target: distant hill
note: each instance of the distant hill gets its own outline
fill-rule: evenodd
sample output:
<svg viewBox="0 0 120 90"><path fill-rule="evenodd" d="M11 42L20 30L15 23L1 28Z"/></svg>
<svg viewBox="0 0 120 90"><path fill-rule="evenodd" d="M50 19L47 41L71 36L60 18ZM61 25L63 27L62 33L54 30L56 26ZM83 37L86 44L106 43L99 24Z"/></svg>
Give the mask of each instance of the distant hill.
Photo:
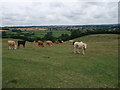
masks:
<svg viewBox="0 0 120 90"><path fill-rule="evenodd" d="M51 25L37 26L8 26L0 27L1 28L57 28L64 27L62 28L71 27L120 27L120 24L103 24L99 25Z"/></svg>

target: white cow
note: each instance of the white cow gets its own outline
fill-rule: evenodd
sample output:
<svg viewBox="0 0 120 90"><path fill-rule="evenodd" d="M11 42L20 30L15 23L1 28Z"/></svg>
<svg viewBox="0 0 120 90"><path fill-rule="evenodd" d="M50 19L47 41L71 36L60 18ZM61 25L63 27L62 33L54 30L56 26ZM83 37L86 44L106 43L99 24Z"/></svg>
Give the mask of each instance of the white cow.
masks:
<svg viewBox="0 0 120 90"><path fill-rule="evenodd" d="M81 50L83 55L85 54L85 49L87 48L87 44L82 42L83 41L79 42L75 42L74 45L74 53L80 53L80 49Z"/></svg>
<svg viewBox="0 0 120 90"><path fill-rule="evenodd" d="M68 41L74 45L75 40L70 40Z"/></svg>
<svg viewBox="0 0 120 90"><path fill-rule="evenodd" d="M70 43L73 43L75 41L73 40L69 40Z"/></svg>
<svg viewBox="0 0 120 90"><path fill-rule="evenodd" d="M8 41L9 49L15 50L17 47L15 41L10 40Z"/></svg>

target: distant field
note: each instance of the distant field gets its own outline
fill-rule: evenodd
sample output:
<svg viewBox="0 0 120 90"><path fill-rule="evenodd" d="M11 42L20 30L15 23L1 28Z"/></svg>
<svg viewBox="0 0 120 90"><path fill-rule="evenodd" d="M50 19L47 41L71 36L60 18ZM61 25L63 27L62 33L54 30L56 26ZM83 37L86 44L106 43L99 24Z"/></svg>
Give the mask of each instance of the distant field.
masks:
<svg viewBox="0 0 120 90"><path fill-rule="evenodd" d="M63 30L65 31L58 31L60 30L56 31L52 30L51 33L52 32L54 37L58 37L62 34L69 34L70 36L70 32L68 31ZM34 31L36 37L37 36L44 37L44 36L47 32L51 32L50 31Z"/></svg>
<svg viewBox="0 0 120 90"><path fill-rule="evenodd" d="M70 31L62 30L64 31L59 30L55 31L57 30L51 30L53 31L47 30L40 30L42 31L36 30L38 31L24 31L21 33L26 33L33 32L35 35L32 36L43 37L44 37L45 34L47 34L47 32L52 32L54 37L58 37L62 34L66 34L70 35ZM16 32L7 32L7 34L16 34Z"/></svg>
<svg viewBox="0 0 120 90"><path fill-rule="evenodd" d="M75 39L78 41L82 41L88 44L88 47L85 55L78 54L74 54L73 51L73 47L71 43L69 42L65 42L61 44L55 44L51 47L47 47L47 46L43 48L37 46L37 43L33 43L27 42L27 44L26 48L21 47L20 49L14 50L8 50L8 48L7 41L11 39L3 39L2 47L3 51L2 59L3 65L2 63L3 69L3 74L2 72L3 77L3 81L2 82L3 88L55 88L114 88L118 87L118 35L110 34L100 34L96 35L90 35Z"/></svg>
<svg viewBox="0 0 120 90"><path fill-rule="evenodd" d="M17 30L28 31L35 31L38 30L36 31L41 30L49 30L46 28L17 28ZM10 30L14 30L14 28L10 28Z"/></svg>
<svg viewBox="0 0 120 90"><path fill-rule="evenodd" d="M0 30L0 32L7 31L9 30Z"/></svg>

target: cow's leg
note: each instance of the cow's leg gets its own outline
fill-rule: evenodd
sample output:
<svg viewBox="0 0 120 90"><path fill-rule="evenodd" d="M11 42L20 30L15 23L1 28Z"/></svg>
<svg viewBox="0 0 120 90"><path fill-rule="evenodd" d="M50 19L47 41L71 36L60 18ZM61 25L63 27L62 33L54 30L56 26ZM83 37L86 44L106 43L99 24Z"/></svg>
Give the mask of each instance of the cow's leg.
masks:
<svg viewBox="0 0 120 90"><path fill-rule="evenodd" d="M20 47L20 44L18 44L18 47Z"/></svg>
<svg viewBox="0 0 120 90"><path fill-rule="evenodd" d="M73 50L74 53L76 53L75 48Z"/></svg>
<svg viewBox="0 0 120 90"><path fill-rule="evenodd" d="M9 49L10 51L11 47L10 45L8 49Z"/></svg>
<svg viewBox="0 0 120 90"><path fill-rule="evenodd" d="M83 49L82 52L83 56L85 53Z"/></svg>
<svg viewBox="0 0 120 90"><path fill-rule="evenodd" d="M12 46L12 49L15 50L15 46Z"/></svg>
<svg viewBox="0 0 120 90"><path fill-rule="evenodd" d="M75 54L77 50L74 46L74 52Z"/></svg>
<svg viewBox="0 0 120 90"><path fill-rule="evenodd" d="M15 50L15 46L13 46L13 50Z"/></svg>
<svg viewBox="0 0 120 90"><path fill-rule="evenodd" d="M25 47L25 44L23 44L23 47Z"/></svg>
<svg viewBox="0 0 120 90"><path fill-rule="evenodd" d="M51 44L50 44L51 46L53 45Z"/></svg>
<svg viewBox="0 0 120 90"><path fill-rule="evenodd" d="M43 47L43 44L41 44L41 47Z"/></svg>
<svg viewBox="0 0 120 90"><path fill-rule="evenodd" d="M15 44L14 49L14 50L18 48L17 47Z"/></svg>
<svg viewBox="0 0 120 90"><path fill-rule="evenodd" d="M41 47L44 47L43 43L42 42Z"/></svg>
<svg viewBox="0 0 120 90"><path fill-rule="evenodd" d="M80 53L80 49L78 47L77 52L78 53Z"/></svg>
<svg viewBox="0 0 120 90"><path fill-rule="evenodd" d="M15 50L16 49L16 45L12 46L12 49Z"/></svg>
<svg viewBox="0 0 120 90"><path fill-rule="evenodd" d="M50 46L50 44L47 45Z"/></svg>
<svg viewBox="0 0 120 90"><path fill-rule="evenodd" d="M11 46L11 49L14 50L14 48L15 47Z"/></svg>

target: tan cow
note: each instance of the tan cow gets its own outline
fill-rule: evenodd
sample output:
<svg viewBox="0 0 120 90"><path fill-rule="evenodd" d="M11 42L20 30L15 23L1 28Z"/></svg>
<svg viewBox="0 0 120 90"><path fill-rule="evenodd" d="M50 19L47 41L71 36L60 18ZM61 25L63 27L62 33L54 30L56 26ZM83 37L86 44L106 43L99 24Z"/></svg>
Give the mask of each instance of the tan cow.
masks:
<svg viewBox="0 0 120 90"><path fill-rule="evenodd" d="M15 41L9 40L8 43L9 48L7 48L13 50L17 49L17 47Z"/></svg>
<svg viewBox="0 0 120 90"><path fill-rule="evenodd" d="M38 41L38 46L40 46L44 47L44 45L42 41Z"/></svg>
<svg viewBox="0 0 120 90"><path fill-rule="evenodd" d="M74 45L75 40L70 40L68 41Z"/></svg>
<svg viewBox="0 0 120 90"><path fill-rule="evenodd" d="M51 46L53 45L53 42L51 41L46 41L46 45Z"/></svg>
<svg viewBox="0 0 120 90"><path fill-rule="evenodd" d="M70 43L73 43L75 41L73 40L69 40Z"/></svg>

